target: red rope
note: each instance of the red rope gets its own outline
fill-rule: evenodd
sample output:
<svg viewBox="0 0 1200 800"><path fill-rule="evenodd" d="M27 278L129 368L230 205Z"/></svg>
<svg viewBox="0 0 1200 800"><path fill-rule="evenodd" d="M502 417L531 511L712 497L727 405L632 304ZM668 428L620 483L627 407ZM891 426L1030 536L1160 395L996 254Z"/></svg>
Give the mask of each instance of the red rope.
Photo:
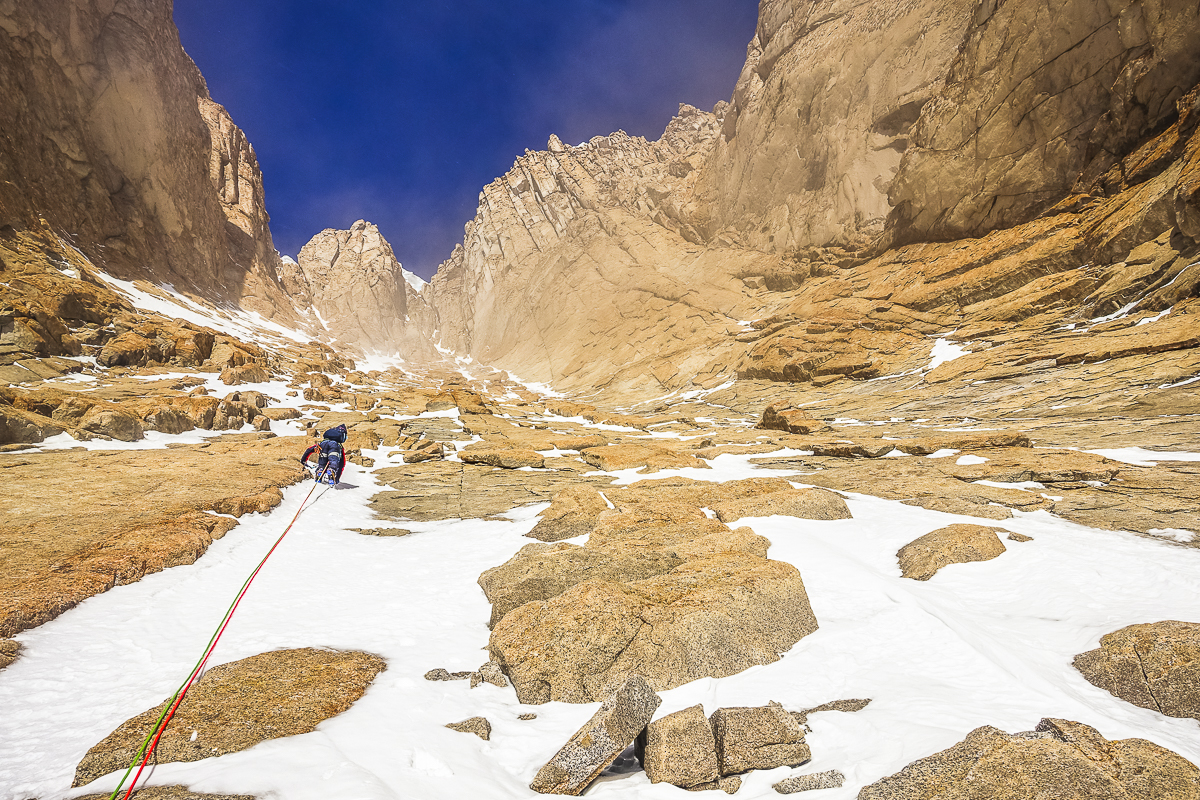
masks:
<svg viewBox="0 0 1200 800"><path fill-rule="evenodd" d="M321 480L322 475L318 475L315 482L291 521L246 581L226 614L216 633L211 640L200 661L190 675L181 690L177 692L173 703L165 717L161 717L149 746L145 752L134 778L122 800L129 800L139 779L167 726L192 685L202 672L218 641L230 622L234 613L254 579L270 557L296 522ZM121 787L119 785L109 798L115 798ZM127 769L125 777L130 773Z"/></svg>

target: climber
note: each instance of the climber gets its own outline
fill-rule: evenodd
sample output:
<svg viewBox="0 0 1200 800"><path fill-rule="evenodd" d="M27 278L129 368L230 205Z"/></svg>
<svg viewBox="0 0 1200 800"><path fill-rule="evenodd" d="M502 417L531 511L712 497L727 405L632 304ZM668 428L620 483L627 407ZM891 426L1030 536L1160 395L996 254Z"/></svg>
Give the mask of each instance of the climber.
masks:
<svg viewBox="0 0 1200 800"><path fill-rule="evenodd" d="M315 474L318 480L331 485L336 485L339 481L345 466L345 453L343 445L347 437L347 428L343 423L326 431L321 442L313 445L307 449L301 459L306 466L310 455L318 452L319 456Z"/></svg>

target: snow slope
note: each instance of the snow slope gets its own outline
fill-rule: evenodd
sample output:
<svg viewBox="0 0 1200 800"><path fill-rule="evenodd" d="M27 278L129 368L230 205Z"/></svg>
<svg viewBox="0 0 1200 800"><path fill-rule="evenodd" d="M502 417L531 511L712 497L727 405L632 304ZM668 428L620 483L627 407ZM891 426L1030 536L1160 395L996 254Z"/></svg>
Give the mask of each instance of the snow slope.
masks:
<svg viewBox="0 0 1200 800"><path fill-rule="evenodd" d="M770 557L795 564L803 575L820 627L777 662L722 679L704 679L664 693L659 716L699 702L707 709L778 701L794 710L841 698L872 698L871 706L856 714L830 712L810 717L813 761L796 772L841 769L847 786L814 794L814 800L851 800L862 786L957 741L979 724L1026 731L1047 715L1090 723L1108 738L1144 737L1200 763L1196 721L1173 719L1130 705L1087 683L1070 665L1073 655L1095 647L1101 635L1128 624L1166 619L1200 620L1200 550L1072 524L1042 512L1019 514L1002 527L1035 537L989 562L948 566L927 583L900 578L894 552L921 534L964 518L865 496L850 496L851 521L808 521L782 517L742 520L773 541ZM378 527L366 503L379 488L368 471L349 465L342 488L321 493L256 581L214 656L214 665L275 648L311 646L364 649L385 656L389 665L357 704L311 733L263 743L249 750L195 763L160 765L150 777L153 784L184 783L198 791L240 793L288 800L534 797L527 785L537 770L596 709L597 704L522 706L510 688L422 680L428 669L469 670L486 661L488 605L475 582L481 571L501 563L523 545L542 505L515 509L508 520L405 523L412 536L380 538L349 532L350 527ZM164 700L183 680L236 589L291 517L311 483L288 488L283 505L270 515L248 517L195 564L171 569L90 599L59 618L21 635L25 654L0 676L0 798L57 800L86 792L67 789L79 758L124 720ZM678 799L681 791L636 773L605 778L589 790L589 798ZM775 471L755 470L746 457L726 455L688 476L716 481ZM783 768L746 775L740 798L775 797L770 785L794 771ZM494 725L490 743L442 726L479 714ZM85 791L110 791L117 780L108 776ZM524 711L539 714L535 721L516 720ZM622 483L646 477L622 473Z"/></svg>

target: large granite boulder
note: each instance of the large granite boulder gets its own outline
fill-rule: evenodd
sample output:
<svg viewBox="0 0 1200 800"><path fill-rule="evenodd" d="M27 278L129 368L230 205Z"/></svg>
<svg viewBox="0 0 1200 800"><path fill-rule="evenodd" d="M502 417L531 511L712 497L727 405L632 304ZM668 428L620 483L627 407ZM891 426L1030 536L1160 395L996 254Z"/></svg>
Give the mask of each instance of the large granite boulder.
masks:
<svg viewBox="0 0 1200 800"><path fill-rule="evenodd" d="M1190 717L1200 720L1200 623L1169 620L1160 622L1130 625L1101 637L1099 648L1075 656L1074 665L1090 682L1131 703L1173 717Z"/></svg>
<svg viewBox="0 0 1200 800"><path fill-rule="evenodd" d="M586 580L604 580L620 582L637 581L666 573L683 561L679 557L660 551L644 551L618 556L592 548L563 543L552 544L532 543L524 547L506 563L483 572L478 581L492 606L492 616L489 624L492 628L511 611L527 602L547 600Z"/></svg>
<svg viewBox="0 0 1200 800"><path fill-rule="evenodd" d="M657 690L672 688L702 677L725 677L755 665L773 662L800 639L818 629L799 572L790 565L736 552L692 559L657 577L623 584L599 580L586 581L545 602L531 602L511 610L493 629L489 644L493 657L503 665L522 702L593 702L606 696L610 688L635 670Z"/></svg>
<svg viewBox="0 0 1200 800"><path fill-rule="evenodd" d="M1096 730L1084 724L1060 719L1044 719L1034 731L1009 735L989 725L975 729L963 741L943 751L911 763L902 770L861 789L858 800L1027 800L1035 797L1059 800L1192 800L1200 796L1200 770L1182 756L1143 739L1105 740Z"/></svg>

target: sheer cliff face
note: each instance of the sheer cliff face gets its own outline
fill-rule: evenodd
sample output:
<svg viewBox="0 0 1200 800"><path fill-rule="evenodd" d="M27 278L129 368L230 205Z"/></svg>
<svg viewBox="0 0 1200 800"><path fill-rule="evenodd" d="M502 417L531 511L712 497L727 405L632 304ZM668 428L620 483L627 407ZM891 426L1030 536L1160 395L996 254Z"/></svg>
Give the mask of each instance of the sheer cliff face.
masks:
<svg viewBox="0 0 1200 800"><path fill-rule="evenodd" d="M262 202L262 180L251 148L223 108L212 101L196 67L182 50L168 0L91 2L73 0L53 3L0 3L0 153L0 225L17 229L37 225L40 218L73 242L94 262L122 279L144 278L215 299L234 302L269 316L291 317L293 311L275 276L276 258Z"/></svg>
<svg viewBox="0 0 1200 800"><path fill-rule="evenodd" d="M523 378L569 386L620 387L658 391L694 376L718 373L716 347L759 307L738 276L760 274L776 259L759 253L704 246L689 220L696 216L691 197L697 173L718 135L720 118L684 105L659 142L651 142L619 132L571 148L552 137L547 151L526 153L508 173L483 189L476 217L466 227L464 242L439 269L431 288L442 344L461 354L510 369Z"/></svg>
<svg viewBox="0 0 1200 800"><path fill-rule="evenodd" d="M325 229L302 248L297 263L282 265L282 281L300 307L312 309L329 332L339 343L364 352L399 353L407 358L430 359L437 354L419 330L421 324L430 325L424 301L408 284L390 245L373 224L359 220L348 230ZM410 319L409 295L416 295L413 305L417 320Z"/></svg>
<svg viewBox="0 0 1200 800"><path fill-rule="evenodd" d="M1028 221L1073 191L1087 192L1150 132L1162 129L1177 116L1176 104L1200 79L1200 9L1195 2L1153 0L1098 3L1075 0L983 0L944 83L922 113L890 194L897 241L914 241L975 235Z"/></svg>
<svg viewBox="0 0 1200 800"><path fill-rule="evenodd" d="M908 132L926 102L938 92L971 18L975 0L761 0L759 25L723 123L722 133L705 166L699 193L706 215L698 223L708 236L722 235L746 247L773 252L830 244L861 246L882 232L890 209L888 191L908 142Z"/></svg>

